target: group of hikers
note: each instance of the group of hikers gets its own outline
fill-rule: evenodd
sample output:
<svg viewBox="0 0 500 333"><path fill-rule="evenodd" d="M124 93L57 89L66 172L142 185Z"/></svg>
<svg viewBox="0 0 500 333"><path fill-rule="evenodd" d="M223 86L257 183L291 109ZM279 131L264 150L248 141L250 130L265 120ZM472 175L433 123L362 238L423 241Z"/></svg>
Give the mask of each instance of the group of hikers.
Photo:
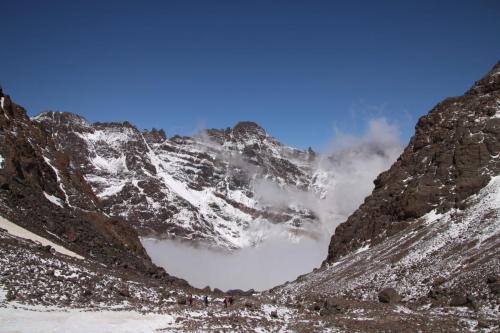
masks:
<svg viewBox="0 0 500 333"><path fill-rule="evenodd" d="M223 300L224 308L228 308L226 307L231 306L234 304L234 297L232 296L225 296ZM190 294L187 299L187 302L189 306L193 306L194 302L194 299L192 294ZM209 306L209 300L207 295L206 295L204 296L203 297L203 302L206 308L207 307Z"/></svg>

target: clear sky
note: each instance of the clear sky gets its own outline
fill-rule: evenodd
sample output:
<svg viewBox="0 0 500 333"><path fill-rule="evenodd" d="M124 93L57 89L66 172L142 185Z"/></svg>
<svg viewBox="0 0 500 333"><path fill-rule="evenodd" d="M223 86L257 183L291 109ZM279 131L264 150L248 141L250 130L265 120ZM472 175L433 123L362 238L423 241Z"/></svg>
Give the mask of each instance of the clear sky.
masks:
<svg viewBox="0 0 500 333"><path fill-rule="evenodd" d="M6 91L32 115L47 109L79 113L91 121L129 121L141 128L164 128L169 136L176 134L190 134L203 127L224 128L242 120L254 120L283 142L300 147L324 148L336 127L346 133L361 134L370 118L383 117L399 125L405 142L412 136L415 121L446 96L459 95L484 74L500 59L500 1L489 0L463 1L237 1L75 1L46 1L0 0L0 82Z"/></svg>

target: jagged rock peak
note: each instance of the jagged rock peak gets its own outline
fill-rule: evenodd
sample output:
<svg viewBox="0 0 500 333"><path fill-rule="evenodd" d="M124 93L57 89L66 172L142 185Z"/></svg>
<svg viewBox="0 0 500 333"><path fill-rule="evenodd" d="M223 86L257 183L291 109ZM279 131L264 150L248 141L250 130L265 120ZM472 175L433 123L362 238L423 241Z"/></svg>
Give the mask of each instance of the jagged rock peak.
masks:
<svg viewBox="0 0 500 333"><path fill-rule="evenodd" d="M225 129L208 129L202 132L202 136L205 135L211 140L217 142L218 144L222 144L229 141L236 142L247 143L253 139L263 140L268 137L266 131L260 126L256 123L251 121L240 121L232 128L229 127Z"/></svg>
<svg viewBox="0 0 500 333"><path fill-rule="evenodd" d="M45 122L56 123L60 125L71 126L77 125L86 127L90 126L89 122L83 117L74 113L69 112L49 111L44 111L35 116L30 119L33 121L39 123Z"/></svg>
<svg viewBox="0 0 500 333"><path fill-rule="evenodd" d="M161 129L152 128L150 132L148 129L144 129L142 134L146 139L149 142L155 143L159 143L163 142L168 139L167 138L165 131Z"/></svg>
<svg viewBox="0 0 500 333"><path fill-rule="evenodd" d="M240 121L242 122L238 122L233 128L232 131L234 135L246 133L244 134L250 134L265 135L266 131L260 126L256 123L251 121Z"/></svg>
<svg viewBox="0 0 500 333"><path fill-rule="evenodd" d="M491 92L500 90L500 60L482 79L476 82L472 87L465 95L483 95L491 93Z"/></svg>

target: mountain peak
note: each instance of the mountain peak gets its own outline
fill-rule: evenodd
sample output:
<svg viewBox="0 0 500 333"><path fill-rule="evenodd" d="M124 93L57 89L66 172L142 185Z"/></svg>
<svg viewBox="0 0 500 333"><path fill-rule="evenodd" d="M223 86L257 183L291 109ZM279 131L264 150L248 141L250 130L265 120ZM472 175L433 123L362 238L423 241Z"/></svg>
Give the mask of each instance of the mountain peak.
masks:
<svg viewBox="0 0 500 333"><path fill-rule="evenodd" d="M249 131L260 132L265 132L265 130L255 122L251 121L240 121L233 127L233 131L246 131L251 132Z"/></svg>
<svg viewBox="0 0 500 333"><path fill-rule="evenodd" d="M77 125L86 127L90 125L87 120L83 117L74 113L69 112L51 111L44 111L35 116L30 119L33 121L39 123L45 122L50 121L48 122L63 124L69 126L73 125Z"/></svg>
<svg viewBox="0 0 500 333"><path fill-rule="evenodd" d="M485 95L495 91L500 91L500 60L493 67L483 78L476 82L466 94L467 95Z"/></svg>
<svg viewBox="0 0 500 333"><path fill-rule="evenodd" d="M266 131L255 122L247 121L241 121L234 126L232 130L232 135L234 139L238 140L242 139L245 140L251 137L267 137Z"/></svg>

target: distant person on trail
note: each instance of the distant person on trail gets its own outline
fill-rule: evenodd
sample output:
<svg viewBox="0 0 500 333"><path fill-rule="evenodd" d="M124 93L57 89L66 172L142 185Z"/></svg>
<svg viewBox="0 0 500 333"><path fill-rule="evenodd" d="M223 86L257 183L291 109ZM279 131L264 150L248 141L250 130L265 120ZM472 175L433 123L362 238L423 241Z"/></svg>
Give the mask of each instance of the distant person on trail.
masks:
<svg viewBox="0 0 500 333"><path fill-rule="evenodd" d="M206 294L203 299L205 305L207 308L209 304L208 297Z"/></svg>
<svg viewBox="0 0 500 333"><path fill-rule="evenodd" d="M232 306L234 302L234 300L233 296L229 296L228 298L229 304L230 305Z"/></svg>
<svg viewBox="0 0 500 333"><path fill-rule="evenodd" d="M189 306L192 306L193 304L193 297L191 293L188 297L188 302Z"/></svg>
<svg viewBox="0 0 500 333"><path fill-rule="evenodd" d="M223 304L224 302L224 308L227 308L228 306L228 297L226 297L228 296L224 297Z"/></svg>

